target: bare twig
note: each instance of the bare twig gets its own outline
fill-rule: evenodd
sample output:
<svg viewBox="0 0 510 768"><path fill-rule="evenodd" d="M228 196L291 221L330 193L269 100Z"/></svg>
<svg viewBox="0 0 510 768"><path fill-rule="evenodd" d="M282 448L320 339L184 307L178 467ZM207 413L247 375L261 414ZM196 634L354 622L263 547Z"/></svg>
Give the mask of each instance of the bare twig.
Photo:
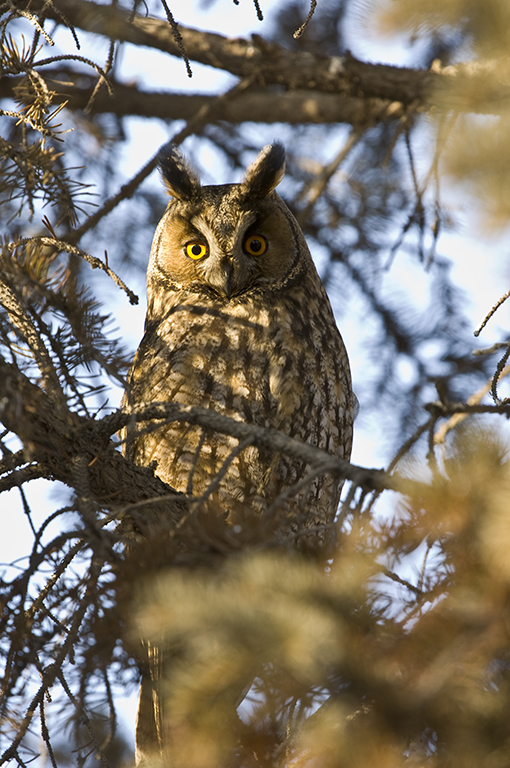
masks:
<svg viewBox="0 0 510 768"><path fill-rule="evenodd" d="M470 405L466 403L455 403L435 401L424 405L425 409L436 417L443 416L448 416L452 414L501 414L510 417L510 403L503 402L493 405L482 405L478 404Z"/></svg>
<svg viewBox="0 0 510 768"><path fill-rule="evenodd" d="M500 380L503 377L507 360L510 356L510 342L502 357L498 362L491 384L491 394L496 404L501 405L506 405L510 404L510 398L506 398L500 399L497 391L497 387Z"/></svg>
<svg viewBox="0 0 510 768"><path fill-rule="evenodd" d="M317 0L310 0L310 8L307 16L305 20L301 26L293 33L293 37L296 39L300 38L311 20L317 6Z"/></svg>
<svg viewBox="0 0 510 768"><path fill-rule="evenodd" d="M499 308L510 296L510 289L498 300L487 314L478 328L474 332L474 336L478 337L483 329L491 318Z"/></svg>
<svg viewBox="0 0 510 768"><path fill-rule="evenodd" d="M438 445L443 443L448 432L454 428L466 418L469 412L456 412L450 417L448 421L441 425L434 435L434 444ZM492 379L491 379L472 395L466 399L466 406L473 406L479 404L481 400L492 388ZM510 366L506 366L502 372L499 378L506 376L510 373ZM507 347L506 343L504 346Z"/></svg>
<svg viewBox="0 0 510 768"><path fill-rule="evenodd" d="M385 576L395 582L400 584L408 589L414 593L418 596L423 596L423 591L419 588L408 581L404 579L397 574L385 567L383 567L382 572Z"/></svg>
<svg viewBox="0 0 510 768"><path fill-rule="evenodd" d="M117 274L104 262L98 258L91 255L69 242L46 237L36 236L37 237L24 238L8 244L9 250L13 251L17 248L32 243L39 243L44 246L54 247L60 251L71 253L83 259L89 263L93 269L99 268L107 274L128 296L131 304L138 304L139 300L138 296L131 291Z"/></svg>
<svg viewBox="0 0 510 768"><path fill-rule="evenodd" d="M300 222L307 219L315 204L326 188L331 178L336 172L340 166L363 136L366 125L361 129L353 128L344 144L330 163L326 164L316 176L315 175L310 184L303 188L296 200L307 198L307 203L306 208L300 212L299 218Z"/></svg>
<svg viewBox="0 0 510 768"><path fill-rule="evenodd" d="M169 23L171 27L174 39L179 48L180 52L185 64L188 77L192 78L192 72L190 62L186 52L184 42L177 23L166 1L167 0L160 0L163 6Z"/></svg>

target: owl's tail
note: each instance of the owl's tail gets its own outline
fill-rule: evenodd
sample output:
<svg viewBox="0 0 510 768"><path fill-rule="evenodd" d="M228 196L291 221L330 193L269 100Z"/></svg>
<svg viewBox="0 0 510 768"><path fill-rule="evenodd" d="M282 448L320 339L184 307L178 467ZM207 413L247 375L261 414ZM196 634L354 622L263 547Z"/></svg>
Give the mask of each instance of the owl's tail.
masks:
<svg viewBox="0 0 510 768"><path fill-rule="evenodd" d="M163 664L162 651L158 646L147 640L144 644L147 658L147 666L142 672L135 732L135 765L144 768L157 766L163 763L164 744L163 739L163 704L161 694L162 664Z"/></svg>

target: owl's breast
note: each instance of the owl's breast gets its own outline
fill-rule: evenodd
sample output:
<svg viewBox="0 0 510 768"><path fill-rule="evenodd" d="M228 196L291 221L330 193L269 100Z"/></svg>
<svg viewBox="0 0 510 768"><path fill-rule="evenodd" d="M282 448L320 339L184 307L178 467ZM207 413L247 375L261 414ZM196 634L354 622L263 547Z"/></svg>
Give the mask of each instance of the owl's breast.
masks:
<svg viewBox="0 0 510 768"><path fill-rule="evenodd" d="M318 302L313 315L310 305L290 293L283 299L268 301L267 294L256 295L242 302L226 302L222 305L182 293L177 296L161 322L147 330L132 368L132 386L136 389L135 398L153 402L167 400L213 408L232 417L265 426L271 426L303 438L303 421L319 411L348 405L346 398L350 383L346 354L328 303L322 307Z"/></svg>
<svg viewBox="0 0 510 768"><path fill-rule="evenodd" d="M274 406L269 385L269 371L272 354L268 346L269 313L264 309L257 311L252 307L235 305L222 308L201 304L180 302L157 330L157 346L162 363L159 367L158 380L154 382L155 392L165 392L166 399L218 409L229 416L259 423L267 421L262 416L262 404L267 410Z"/></svg>
<svg viewBox="0 0 510 768"><path fill-rule="evenodd" d="M268 301L267 293L241 302L220 304L180 294L160 322L149 327L135 359L130 376L133 399L137 402L169 401L210 408L237 420L278 429L289 435L345 457L349 455L352 426L348 404L350 378L347 359L328 302L312 317L298 295L289 294L283 299ZM138 439L131 457L145 465L156 459L160 476L179 490L202 493L238 444L235 439L181 423L173 423ZM307 469L281 456L264 453L250 447L229 464L220 492L224 497L261 499L274 497L281 487L295 482ZM336 485L328 491L327 508L336 508L338 494ZM318 485L313 485L313 494L319 494Z"/></svg>

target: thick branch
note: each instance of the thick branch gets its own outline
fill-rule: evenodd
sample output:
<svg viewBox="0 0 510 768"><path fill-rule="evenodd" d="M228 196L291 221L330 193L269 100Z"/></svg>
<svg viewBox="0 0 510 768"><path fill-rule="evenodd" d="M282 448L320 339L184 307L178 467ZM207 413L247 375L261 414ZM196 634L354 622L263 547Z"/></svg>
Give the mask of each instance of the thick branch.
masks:
<svg viewBox="0 0 510 768"><path fill-rule="evenodd" d="M27 461L36 461L54 479L74 488L73 459L82 456L88 460L89 484L94 500L103 507L115 510L148 499L166 497L176 492L156 477L149 469L136 466L122 456L108 438L104 439L99 428L100 423L56 407L54 401L42 390L34 384L13 365L0 358L0 419L7 429L18 435L24 445ZM148 513L163 512L176 523L183 515L187 505L177 500L168 498L163 502L151 504L143 507Z"/></svg>
<svg viewBox="0 0 510 768"><path fill-rule="evenodd" d="M470 108L490 111L491 102L499 102L508 96L508 86L499 82L495 71L489 66L490 71L472 64L449 67L441 71L419 70L358 61L349 54L343 57L333 57L290 51L275 43L266 41L257 35L252 35L251 39L229 38L217 34L180 26L183 43L190 59L228 72L242 78L257 77L262 85L277 84L289 89L305 89L332 93L364 99L371 97L418 107L430 107L436 103L441 85L450 84L458 78L470 80L472 90L479 81L486 106L470 104ZM101 5L85 0L58 0L58 7L72 25L86 31L133 44L152 47L174 56L181 55L169 24L164 20L137 15L131 22L127 12L110 5ZM45 15L61 24L61 19L52 5L45 7ZM42 9L43 0L35 0L29 4L32 12Z"/></svg>
<svg viewBox="0 0 510 768"><path fill-rule="evenodd" d="M253 89L222 105L220 119L237 125L246 121L271 124L281 122L293 125L308 123L324 124L335 123L347 123L353 125L364 125L368 122L399 118L404 114L404 107L398 103L376 98L364 99L348 96L302 90L285 91L279 89ZM112 81L113 99L104 88L95 96L91 110L92 114L109 113L122 117L135 115L166 120L190 120L201 108L212 105L216 97L210 95L144 91L135 86ZM65 71L66 81L75 80L80 84L66 84L65 92L66 108L73 110L83 110L88 104L96 82L91 78L85 78L82 73ZM14 89L21 79L4 77L0 81L0 98L15 98ZM47 83L61 79L63 73L57 70L44 73Z"/></svg>

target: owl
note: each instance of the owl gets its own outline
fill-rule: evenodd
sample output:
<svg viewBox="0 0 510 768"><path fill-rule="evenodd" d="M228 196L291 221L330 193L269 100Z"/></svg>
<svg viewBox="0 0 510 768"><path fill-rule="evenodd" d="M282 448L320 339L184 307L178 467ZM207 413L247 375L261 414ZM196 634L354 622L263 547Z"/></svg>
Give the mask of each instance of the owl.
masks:
<svg viewBox="0 0 510 768"><path fill-rule="evenodd" d="M277 143L264 147L239 184L204 186L177 148L169 144L160 151L159 166L171 200L157 228L152 245L147 274L147 311L145 332L128 376L130 402L137 404L165 401L205 407L237 420L276 430L349 460L355 404L347 354L327 296L298 223L275 190L285 174L285 150ZM209 503L242 538L243 527L256 532L269 520L274 537L307 543L307 530L311 548L327 539L325 532L333 520L339 503L341 481L330 476L318 476L302 461L251 446L240 450L236 439L201 426L175 422L162 425L140 425L127 433L126 453L136 464L151 465L161 479L193 500Z"/></svg>
<svg viewBox="0 0 510 768"><path fill-rule="evenodd" d="M202 186L197 175L174 145L165 145L160 152L160 168L171 199L155 233L147 273L148 304L144 336L136 354L128 378L131 401L137 404L166 401L209 408L232 418L263 427L271 427L347 460L351 450L354 405L348 357L327 296L299 225L275 190L285 171L285 150L279 143L264 147L239 184ZM250 446L236 454L237 440L199 426L178 422L128 435L127 455L136 463L155 466L155 472L164 482L194 498L211 499L234 525L247 511L261 518L281 493L303 480L310 471L304 463ZM310 477L292 497L281 501L280 520L302 520L304 527L331 523L339 503L340 482L330 477ZM223 471L219 484L214 480Z"/></svg>

